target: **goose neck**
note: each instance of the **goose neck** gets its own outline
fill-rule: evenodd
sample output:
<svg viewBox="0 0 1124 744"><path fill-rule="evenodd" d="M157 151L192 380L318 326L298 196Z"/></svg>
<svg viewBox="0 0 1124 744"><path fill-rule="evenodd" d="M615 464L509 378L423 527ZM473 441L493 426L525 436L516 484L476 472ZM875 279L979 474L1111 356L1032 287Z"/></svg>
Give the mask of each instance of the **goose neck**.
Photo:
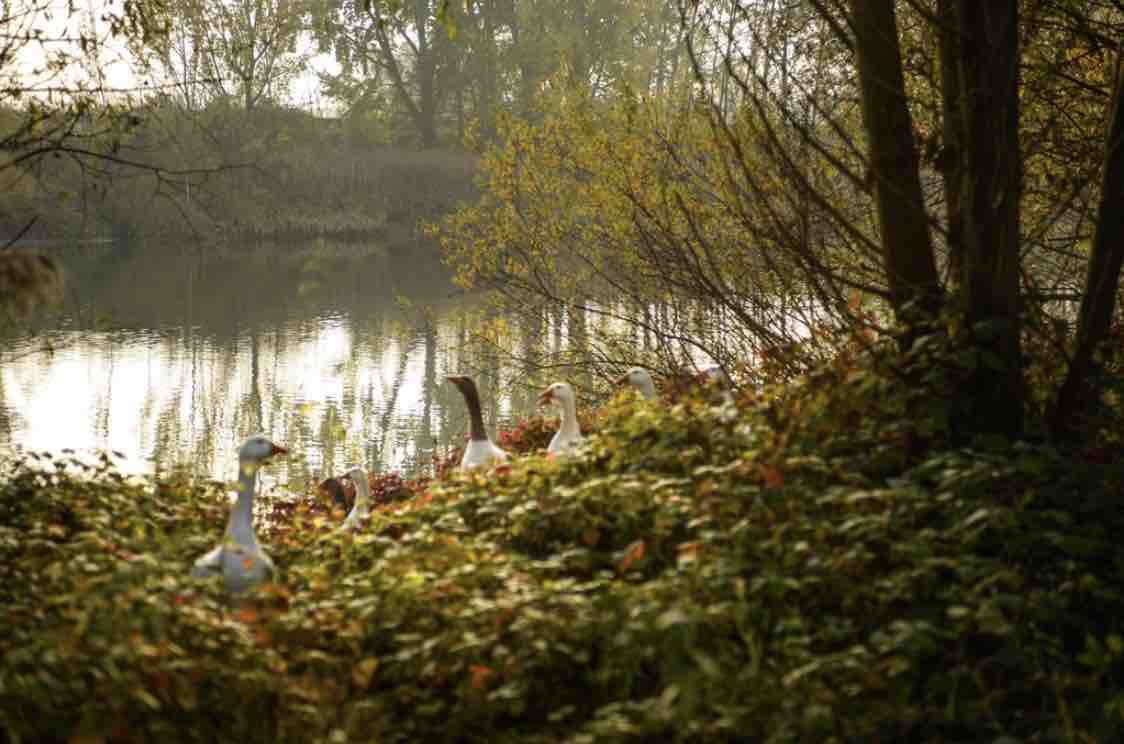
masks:
<svg viewBox="0 0 1124 744"><path fill-rule="evenodd" d="M466 387L463 391L470 418L470 439L480 441L489 440L485 431L479 395L475 387L471 385Z"/></svg>
<svg viewBox="0 0 1124 744"><path fill-rule="evenodd" d="M228 531L237 542L248 542L253 540L252 517L253 501L256 487L257 465L246 461L239 461L239 486L236 503L231 511L228 527Z"/></svg>
<svg viewBox="0 0 1124 744"><path fill-rule="evenodd" d="M358 513L365 514L368 512L370 501L370 491L368 483L365 476L360 478L355 478L356 494L356 499L353 507Z"/></svg>
<svg viewBox="0 0 1124 744"><path fill-rule="evenodd" d="M567 398L562 398L560 401L561 407L560 424L559 423L560 430L568 434L575 434L580 433L576 411L576 405L574 400Z"/></svg>

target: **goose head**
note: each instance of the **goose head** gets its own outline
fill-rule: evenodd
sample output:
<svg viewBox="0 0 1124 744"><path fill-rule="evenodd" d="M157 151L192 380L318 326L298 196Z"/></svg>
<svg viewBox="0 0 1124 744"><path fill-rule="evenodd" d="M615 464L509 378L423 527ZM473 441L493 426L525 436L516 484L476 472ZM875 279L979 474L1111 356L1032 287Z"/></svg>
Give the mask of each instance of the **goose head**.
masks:
<svg viewBox="0 0 1124 744"><path fill-rule="evenodd" d="M538 402L541 406L550 403L555 405L562 406L575 403L575 394L571 385L565 382L554 382L539 394Z"/></svg>
<svg viewBox="0 0 1124 744"><path fill-rule="evenodd" d="M240 471L243 476L252 478L263 463L275 455L288 453L288 449L273 442L263 434L255 434L246 439L238 450Z"/></svg>
<svg viewBox="0 0 1124 744"><path fill-rule="evenodd" d="M288 454L288 449L273 442L263 434L256 434L246 439L238 450L240 462L247 462L261 463L278 454Z"/></svg>
<svg viewBox="0 0 1124 744"><path fill-rule="evenodd" d="M651 374L645 369L638 367L633 367L615 381L616 385L629 385L636 389L645 399L652 399L656 397L656 390Z"/></svg>

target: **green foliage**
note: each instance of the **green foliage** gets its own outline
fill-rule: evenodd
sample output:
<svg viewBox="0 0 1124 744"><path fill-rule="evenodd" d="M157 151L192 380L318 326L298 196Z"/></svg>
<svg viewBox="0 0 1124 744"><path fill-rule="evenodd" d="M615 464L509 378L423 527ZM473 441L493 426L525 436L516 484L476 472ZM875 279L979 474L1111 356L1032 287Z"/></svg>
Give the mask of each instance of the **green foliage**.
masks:
<svg viewBox="0 0 1124 744"><path fill-rule="evenodd" d="M770 146L758 123L747 115L719 125L706 107L687 107L676 101L624 93L607 102L559 78L539 99L537 120L500 116L498 143L484 151L480 161L482 198L431 226L462 286L489 291L508 317L541 315L544 309L582 310L601 323L588 342L594 351L575 356L607 376L619 359L636 359L639 338L654 358L642 361L668 373L691 358L705 356L726 362L754 358L783 347L789 352L786 376L825 357L836 324L840 292L817 306L818 319L786 324L779 319L793 316L793 307L815 302L816 287L802 279L801 266L786 242L789 232L765 227L799 218L778 168L769 161ZM816 261L847 267L849 280L879 286L880 276L866 274L851 257L828 251ZM568 348L543 363L569 363Z"/></svg>
<svg viewBox="0 0 1124 744"><path fill-rule="evenodd" d="M580 457L526 455L491 471L452 472L439 481L391 484L415 497L382 503L358 535L336 534L333 521L299 510L261 529L282 575L243 605L229 606L216 585L186 578L191 563L217 536L226 508L216 494L171 484L151 492L102 468L76 473L72 464L28 461L8 467L0 498L0 724L13 740L90 736L174 740L303 741L917 741L1108 741L1124 735L1124 599L1119 588L1124 462L1077 462L1050 448L1023 443L982 443L976 450L940 447L939 426L914 411L910 376L887 372L871 353L855 354L794 385L742 397L736 411L687 395L673 405L640 403L626 395L607 404Z"/></svg>

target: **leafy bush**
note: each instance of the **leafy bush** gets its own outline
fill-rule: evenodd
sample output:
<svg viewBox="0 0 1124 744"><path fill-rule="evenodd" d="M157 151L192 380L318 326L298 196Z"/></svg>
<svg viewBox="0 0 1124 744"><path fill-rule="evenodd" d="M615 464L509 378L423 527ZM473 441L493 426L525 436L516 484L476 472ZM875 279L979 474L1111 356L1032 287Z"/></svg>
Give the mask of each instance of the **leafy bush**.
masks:
<svg viewBox="0 0 1124 744"><path fill-rule="evenodd" d="M1124 602L1119 583L1124 557L1115 537L1123 527L1124 462L1092 463L1038 444L983 442L975 449L906 446L932 424L916 416L904 378L883 373L872 357L855 356L795 385L744 398L737 412L688 396L671 406L613 400L580 457L524 456L491 471L457 472L409 487L416 496L379 505L365 531L352 535L327 532L322 514L299 510L264 528L282 578L235 605L213 584L187 578L190 563L216 540L227 508L219 495L175 484L153 489L127 482L105 467L76 472L71 463L12 463L0 486L0 726L12 740L93 739L213 741L800 741L1110 741L1124 735Z"/></svg>
<svg viewBox="0 0 1124 744"><path fill-rule="evenodd" d="M498 445L511 453L527 454L546 449L559 426L559 419L557 413L549 415L532 415L518 421L513 428L500 430L498 437ZM581 431L587 436L597 431L598 423L596 415L587 409L579 409L578 420Z"/></svg>

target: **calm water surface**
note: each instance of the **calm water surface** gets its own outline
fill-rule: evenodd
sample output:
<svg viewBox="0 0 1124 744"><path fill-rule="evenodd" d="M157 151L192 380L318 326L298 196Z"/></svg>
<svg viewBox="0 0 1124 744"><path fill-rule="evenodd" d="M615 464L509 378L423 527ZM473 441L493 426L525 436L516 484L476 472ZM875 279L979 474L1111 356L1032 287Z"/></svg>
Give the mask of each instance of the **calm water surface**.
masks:
<svg viewBox="0 0 1124 744"><path fill-rule="evenodd" d="M422 245L411 255L393 255L378 246L319 245L198 251L156 246L102 246L57 253L69 271L70 293L63 316L44 322L37 337L7 337L0 360L0 447L28 450L117 451L124 471L165 473L179 466L198 476L233 479L238 442L251 432L264 431L293 452L270 468L268 478L300 489L357 461L370 468L417 471L462 440L467 427L463 401L443 376L460 371L476 372L485 400L485 418L491 426L533 408L533 386L499 385L504 372L486 350L475 347L460 310L470 301L457 294L433 247ZM50 339L53 352L41 352L44 338Z"/></svg>

